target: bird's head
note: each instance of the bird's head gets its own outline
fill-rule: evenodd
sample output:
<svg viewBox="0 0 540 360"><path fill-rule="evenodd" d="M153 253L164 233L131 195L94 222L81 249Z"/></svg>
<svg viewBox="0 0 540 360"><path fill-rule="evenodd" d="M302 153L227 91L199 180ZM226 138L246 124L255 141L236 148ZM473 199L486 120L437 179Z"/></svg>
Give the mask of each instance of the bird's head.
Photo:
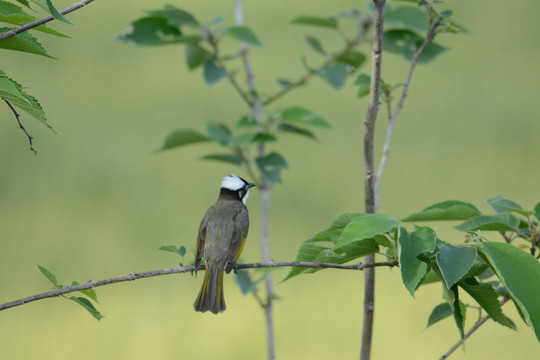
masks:
<svg viewBox="0 0 540 360"><path fill-rule="evenodd" d="M241 200L245 204L249 196L249 189L256 185L253 183L249 183L241 177L234 175L229 175L224 177L221 186L221 193L225 192L230 193L235 193L239 200Z"/></svg>

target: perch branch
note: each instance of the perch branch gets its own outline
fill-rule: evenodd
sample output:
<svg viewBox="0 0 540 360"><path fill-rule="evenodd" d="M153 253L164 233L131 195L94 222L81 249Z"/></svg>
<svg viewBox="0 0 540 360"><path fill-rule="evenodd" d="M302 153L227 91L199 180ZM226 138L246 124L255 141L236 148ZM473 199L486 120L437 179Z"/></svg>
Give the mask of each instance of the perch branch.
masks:
<svg viewBox="0 0 540 360"><path fill-rule="evenodd" d="M20 115L8 100L3 99L10 108L14 114L21 130L22 129L28 138L30 145L30 150L36 154L37 156L37 151L33 146L33 138L25 128L22 124L20 120Z"/></svg>
<svg viewBox="0 0 540 360"><path fill-rule="evenodd" d="M0 305L0 311L10 308L23 305L27 303L53 297L57 297L72 292L94 288L101 286L122 282L129 281L157 276L184 273L189 272L193 273L195 270L195 265L185 266L180 265L176 267L139 273L135 272L126 275L95 281L89 281L86 283L73 286L69 286L59 289L47 292L26 297ZM392 267L398 265L397 261L390 261L371 264L369 265L360 263L351 265L345 265L329 263L311 262L299 262L295 261L287 262L273 262L238 264L236 269L264 268L285 267L324 268L330 268L346 270L363 270L369 267L378 267L383 266ZM199 270L205 269L205 266L200 266Z"/></svg>
<svg viewBox="0 0 540 360"><path fill-rule="evenodd" d="M6 39L10 38L20 33L24 32L28 30L44 24L53 20L54 20L54 16L48 15L42 18L26 24L17 28L10 30L0 34L0 41ZM78 2L59 11L60 14L64 15L68 14L85 6L94 0L84 0Z"/></svg>

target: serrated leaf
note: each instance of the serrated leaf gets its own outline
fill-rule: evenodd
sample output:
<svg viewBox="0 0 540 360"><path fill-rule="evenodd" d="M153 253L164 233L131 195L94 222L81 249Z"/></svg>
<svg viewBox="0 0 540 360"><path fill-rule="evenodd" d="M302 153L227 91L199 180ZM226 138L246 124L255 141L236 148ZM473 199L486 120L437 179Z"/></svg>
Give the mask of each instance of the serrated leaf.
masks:
<svg viewBox="0 0 540 360"><path fill-rule="evenodd" d="M437 203L430 206L417 213L408 216L401 221L407 222L420 221L430 221L453 220L466 220L473 217L478 216L482 213L473 205L466 202L454 200L449 200L447 201Z"/></svg>
<svg viewBox="0 0 540 360"><path fill-rule="evenodd" d="M334 248L339 248L351 242L369 238L389 232L393 229L401 225L400 221L390 216L381 214L363 214L353 219L344 229L338 242Z"/></svg>
<svg viewBox="0 0 540 360"><path fill-rule="evenodd" d="M351 50L344 53L344 54L337 58L337 61L344 64L349 65L356 69L357 69L365 62L366 58L366 56L362 53L355 51Z"/></svg>
<svg viewBox="0 0 540 360"><path fill-rule="evenodd" d="M286 168L287 168L287 164L284 158L280 154L273 152L265 156L260 156L255 159L257 166L263 177L268 183L270 186L274 186L279 182L281 182L281 171Z"/></svg>
<svg viewBox="0 0 540 360"><path fill-rule="evenodd" d="M503 313L500 303L498 299L498 295L490 284L484 283L479 283L475 278L468 278L459 282L459 286L465 290L486 312L493 320L504 326L514 329L516 328Z"/></svg>
<svg viewBox="0 0 540 360"><path fill-rule="evenodd" d="M12 37L0 41L0 48L17 51L25 52L40 55L54 59L54 57L50 56L43 47L33 35L28 32L24 32L16 35ZM11 28L1 27L0 32L1 33L11 30Z"/></svg>
<svg viewBox="0 0 540 360"><path fill-rule="evenodd" d="M157 248L160 250L173 253L178 254L178 250L176 246L172 245L164 245Z"/></svg>
<svg viewBox="0 0 540 360"><path fill-rule="evenodd" d="M451 245L443 245L439 250L436 257L436 261L443 276L447 287L449 289L467 274L473 265L476 258L476 249L472 247L459 247Z"/></svg>
<svg viewBox="0 0 540 360"><path fill-rule="evenodd" d="M323 55L326 55L326 51L323 48L321 43L318 39L313 36L309 35L305 35L304 38L304 39L309 46L315 51Z"/></svg>
<svg viewBox="0 0 540 360"><path fill-rule="evenodd" d="M410 61L425 39L421 36L409 30L389 30L384 32L383 41L383 45L386 50L393 53L399 54L407 60ZM444 52L446 48L441 46L434 42L431 42L426 48L419 59L418 63L428 63Z"/></svg>
<svg viewBox="0 0 540 360"><path fill-rule="evenodd" d="M294 134L299 135L310 138L314 140L316 140L314 133L306 129L301 128L291 124L283 123L278 125L277 129L280 131Z"/></svg>
<svg viewBox="0 0 540 360"><path fill-rule="evenodd" d="M223 34L231 37L251 45L259 47L263 47L262 43L259 40L253 31L247 27L243 26L235 26L227 28L223 32Z"/></svg>
<svg viewBox="0 0 540 360"><path fill-rule="evenodd" d="M227 72L221 68L217 66L217 65L213 59L205 59L203 65L204 63L204 69L203 73L206 84L210 86L214 84L218 81L227 76Z"/></svg>
<svg viewBox="0 0 540 360"><path fill-rule="evenodd" d="M322 69L318 71L318 75L327 81L333 88L338 89L342 88L349 73L346 66L340 63L336 63L328 67Z"/></svg>
<svg viewBox="0 0 540 360"><path fill-rule="evenodd" d="M162 151L171 149L176 148L182 146L204 142L209 142L210 140L208 137L196 131L192 130L178 130L169 134L165 139L162 147L155 151Z"/></svg>
<svg viewBox="0 0 540 360"><path fill-rule="evenodd" d="M466 316L466 307L460 300L457 286L453 286L451 290L454 296L453 303L452 308L453 306L453 312L455 321L458 328L459 334L460 332L461 339L464 339L464 331Z"/></svg>
<svg viewBox="0 0 540 360"><path fill-rule="evenodd" d="M185 57L189 70L193 70L202 65L205 60L207 59L208 55L203 49L196 45L190 44L185 44Z"/></svg>
<svg viewBox="0 0 540 360"><path fill-rule="evenodd" d="M281 116L283 120L291 122L296 122L301 123L307 125L325 128L331 128L330 124L327 121L313 113L313 112L305 108L295 106L286 109L282 112Z"/></svg>
<svg viewBox="0 0 540 360"><path fill-rule="evenodd" d="M295 261L304 262L310 262L314 260L321 252L329 248L315 244L309 240L304 241L298 251ZM293 267L289 273L282 281L283 282L308 270L307 268L297 267Z"/></svg>
<svg viewBox="0 0 540 360"><path fill-rule="evenodd" d="M295 18L291 20L291 24L307 25L323 27L337 29L338 27L337 20L333 18L326 18L314 16L303 15Z"/></svg>
<svg viewBox="0 0 540 360"><path fill-rule="evenodd" d="M229 146L232 140L232 136L231 132L229 128L223 124L216 123L218 124L208 124L206 128L207 134L211 140L223 146Z"/></svg>
<svg viewBox="0 0 540 360"><path fill-rule="evenodd" d="M435 307L429 317L428 322L426 328L429 327L437 322L446 318L452 315L453 315L453 311L449 304L447 303L441 303Z"/></svg>
<svg viewBox="0 0 540 360"><path fill-rule="evenodd" d="M385 28L392 28L405 29L421 33L426 33L429 25L429 17L427 12L419 7L404 6L391 9L385 10L384 19Z"/></svg>
<svg viewBox="0 0 540 360"><path fill-rule="evenodd" d="M72 297L68 298L80 305L86 310L95 318L99 321L100 320L104 317L92 304L88 299L81 297L70 296Z"/></svg>
<svg viewBox="0 0 540 360"><path fill-rule="evenodd" d="M20 7L2 0L0 0L0 22L3 22L11 24L20 26L38 19L33 16L28 14ZM61 37L70 37L57 31L44 25L40 25L31 29L38 31Z"/></svg>
<svg viewBox="0 0 540 360"><path fill-rule="evenodd" d="M55 286L53 287L58 287L56 276L53 274L47 269L46 268L39 265L37 265L42 274Z"/></svg>
<svg viewBox="0 0 540 360"><path fill-rule="evenodd" d="M482 244L481 252L511 296L523 316L527 320L528 325L532 327L539 342L540 340L540 300L540 263L533 256L509 244L492 242L486 242Z"/></svg>
<svg viewBox="0 0 540 360"><path fill-rule="evenodd" d="M479 230L486 231L514 231L518 230L520 222L518 218L513 215L506 213L493 215L477 216L469 219L463 223L455 227L457 230L466 232L469 231L475 231Z"/></svg>
<svg viewBox="0 0 540 360"><path fill-rule="evenodd" d="M241 165L242 161L242 160L239 155L231 154L211 154L201 157L201 160L207 160L223 162L232 164L237 165Z"/></svg>
<svg viewBox="0 0 540 360"><path fill-rule="evenodd" d="M535 213L532 211L525 211L521 205L512 201L508 199L503 198L503 197L499 195L496 197L485 200L495 212L500 213L507 213L516 212L525 216L530 216Z"/></svg>
<svg viewBox="0 0 540 360"><path fill-rule="evenodd" d="M417 257L423 253L430 253L436 248L436 237L435 233L431 228L425 227L419 227L417 230L409 234L405 229L400 228L399 232L398 243L400 268L403 284L414 298L414 292L421 283L422 279L427 275L429 268L426 262L419 260Z"/></svg>

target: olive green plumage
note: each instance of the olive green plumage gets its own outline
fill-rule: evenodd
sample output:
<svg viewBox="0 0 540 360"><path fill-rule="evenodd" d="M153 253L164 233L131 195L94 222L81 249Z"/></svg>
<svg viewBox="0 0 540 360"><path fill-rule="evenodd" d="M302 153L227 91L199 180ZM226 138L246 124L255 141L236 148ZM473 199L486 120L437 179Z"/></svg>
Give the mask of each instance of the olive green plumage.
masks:
<svg viewBox="0 0 540 360"><path fill-rule="evenodd" d="M203 255L206 263L206 270L202 286L194 305L195 310L202 312L210 311L215 314L224 311L226 307L223 294L223 272L229 273L234 267L242 251L248 233L249 225L248 211L244 203L248 196L250 187L255 185L237 177L242 182L238 184L239 189L223 181L218 201L208 209L200 225L196 247L195 264L198 268ZM223 188L224 184L234 189Z"/></svg>

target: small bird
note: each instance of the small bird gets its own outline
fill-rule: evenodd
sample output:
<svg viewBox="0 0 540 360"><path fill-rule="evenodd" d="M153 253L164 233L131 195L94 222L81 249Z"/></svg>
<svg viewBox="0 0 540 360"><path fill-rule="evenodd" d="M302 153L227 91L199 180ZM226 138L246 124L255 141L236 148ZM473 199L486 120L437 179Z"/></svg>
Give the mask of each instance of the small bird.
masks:
<svg viewBox="0 0 540 360"><path fill-rule="evenodd" d="M243 249L248 232L249 226L248 210L245 204L249 196L249 189L255 185L235 175L229 175L223 178L219 195L217 202L208 209L200 225L195 254L195 269L200 266L201 259L204 255L206 266L206 270L202 286L194 305L195 311L204 312L209 310L216 315L226 309L223 292L223 272L230 273L231 270L236 268L236 263Z"/></svg>

